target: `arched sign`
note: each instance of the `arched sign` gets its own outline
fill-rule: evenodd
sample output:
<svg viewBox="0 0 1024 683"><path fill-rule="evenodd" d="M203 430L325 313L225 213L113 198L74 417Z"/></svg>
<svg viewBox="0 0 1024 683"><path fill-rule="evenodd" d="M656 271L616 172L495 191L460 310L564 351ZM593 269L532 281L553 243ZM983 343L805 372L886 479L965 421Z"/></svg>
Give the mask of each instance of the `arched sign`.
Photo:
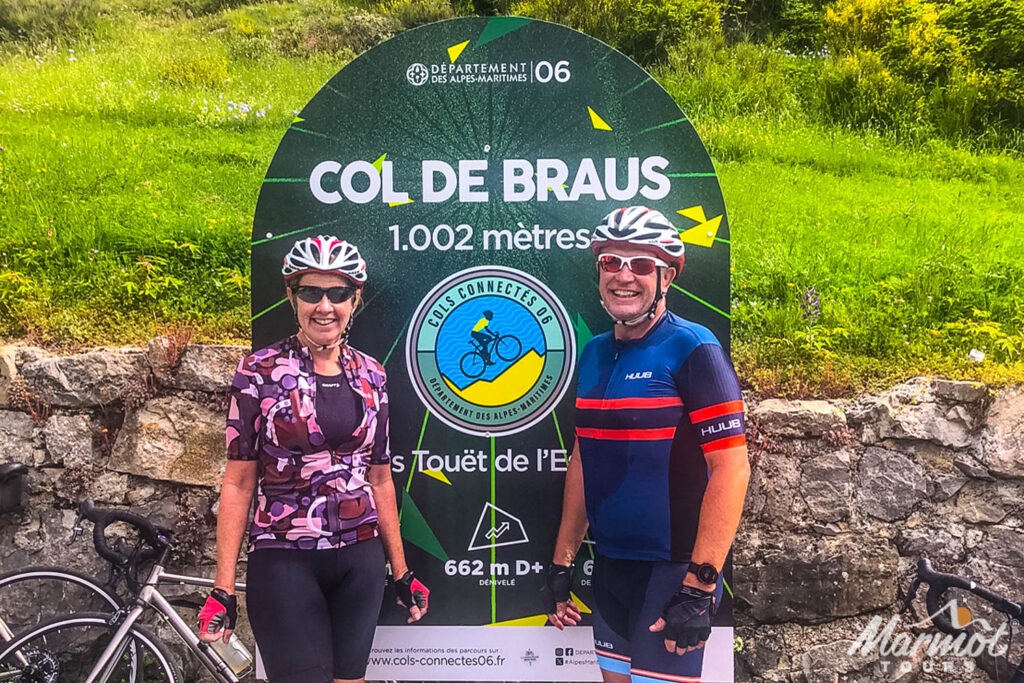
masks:
<svg viewBox="0 0 1024 683"><path fill-rule="evenodd" d="M429 623L403 629L397 638L389 626L380 627L369 674L377 678L504 680L599 680L588 629L545 630L539 593L557 529L567 452L572 448L576 358L588 339L612 326L599 301L588 233L607 212L638 203L658 209L675 222L687 244L686 268L666 296L670 310L707 326L729 347L729 228L718 178L696 131L669 95L637 64L595 39L561 26L517 17L455 19L403 32L353 61L332 78L295 117L269 166L255 213L252 248L253 342L258 349L294 331L279 272L283 255L298 237L332 234L357 244L369 265L364 308L354 322L351 343L384 363L389 377L393 465L409 562L432 589ZM706 659L705 680L732 680L731 613L726 604ZM578 596L587 604L591 546L585 544L577 563ZM385 606L381 624L401 624L400 614ZM495 334L487 345L477 336L482 327Z"/></svg>

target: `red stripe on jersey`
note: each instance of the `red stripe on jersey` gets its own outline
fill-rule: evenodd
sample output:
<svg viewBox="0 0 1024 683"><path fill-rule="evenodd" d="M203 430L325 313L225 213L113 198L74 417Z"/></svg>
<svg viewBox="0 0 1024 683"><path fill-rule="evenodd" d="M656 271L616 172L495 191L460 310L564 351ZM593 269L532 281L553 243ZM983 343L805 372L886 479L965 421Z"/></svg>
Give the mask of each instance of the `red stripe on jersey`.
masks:
<svg viewBox="0 0 1024 683"><path fill-rule="evenodd" d="M682 406L684 402L678 397L668 396L670 397L659 397L645 398L641 397L610 399L594 399L576 398L576 409L632 409L655 408Z"/></svg>
<svg viewBox="0 0 1024 683"><path fill-rule="evenodd" d="M744 410L744 402L741 400L734 400L710 406L690 412L690 418L692 423L696 423L735 413L742 413Z"/></svg>
<svg viewBox="0 0 1024 683"><path fill-rule="evenodd" d="M647 429L608 429L586 428L577 428L577 437L610 440L661 440L674 438L676 426L663 428Z"/></svg>
<svg viewBox="0 0 1024 683"><path fill-rule="evenodd" d="M630 672L644 676L660 680L671 681L682 683L700 683L701 677L681 676L646 670L631 667Z"/></svg>
<svg viewBox="0 0 1024 683"><path fill-rule="evenodd" d="M736 435L715 440L701 446L702 450L705 454L715 451L746 445L745 435Z"/></svg>
<svg viewBox="0 0 1024 683"><path fill-rule="evenodd" d="M598 648L595 647L595 653L609 658L616 659L621 661L630 662L631 658L627 656L622 655Z"/></svg>

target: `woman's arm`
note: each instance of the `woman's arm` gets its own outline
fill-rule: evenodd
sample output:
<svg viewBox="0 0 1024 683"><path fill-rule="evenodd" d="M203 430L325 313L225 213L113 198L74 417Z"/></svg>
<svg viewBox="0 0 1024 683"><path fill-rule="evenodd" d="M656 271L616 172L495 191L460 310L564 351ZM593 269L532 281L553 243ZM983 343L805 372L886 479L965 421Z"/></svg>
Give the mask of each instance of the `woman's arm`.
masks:
<svg viewBox="0 0 1024 683"><path fill-rule="evenodd" d="M391 567L392 577L396 580L402 577L408 570L404 554L399 523L395 490L392 480L390 463L369 466L369 478L377 510L379 530L385 552ZM409 623L420 620L427 610L426 606L421 609L414 604L409 607Z"/></svg>
<svg viewBox="0 0 1024 683"><path fill-rule="evenodd" d="M217 524L217 567L215 577L215 587L223 590L230 595L234 594L237 561L246 529L250 507L257 476L258 461L228 460L226 466L220 494ZM207 641L216 640L223 637L226 641L230 636L231 630L212 633L200 632L200 638Z"/></svg>

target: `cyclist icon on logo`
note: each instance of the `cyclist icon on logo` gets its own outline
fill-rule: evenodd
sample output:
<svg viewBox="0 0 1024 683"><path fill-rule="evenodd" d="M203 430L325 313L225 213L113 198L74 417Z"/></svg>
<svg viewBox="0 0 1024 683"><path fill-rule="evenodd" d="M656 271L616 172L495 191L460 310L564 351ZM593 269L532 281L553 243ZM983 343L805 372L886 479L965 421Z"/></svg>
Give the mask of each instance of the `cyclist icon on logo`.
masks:
<svg viewBox="0 0 1024 683"><path fill-rule="evenodd" d="M495 364L492 358L492 352L501 360L510 362L517 360L522 349L521 341L513 335L502 335L496 330L490 329L489 325L494 317L493 310L483 310L482 316L473 327L470 333L475 342L469 342L474 345L474 350L465 354L460 361L460 369L469 379L481 376L486 368Z"/></svg>

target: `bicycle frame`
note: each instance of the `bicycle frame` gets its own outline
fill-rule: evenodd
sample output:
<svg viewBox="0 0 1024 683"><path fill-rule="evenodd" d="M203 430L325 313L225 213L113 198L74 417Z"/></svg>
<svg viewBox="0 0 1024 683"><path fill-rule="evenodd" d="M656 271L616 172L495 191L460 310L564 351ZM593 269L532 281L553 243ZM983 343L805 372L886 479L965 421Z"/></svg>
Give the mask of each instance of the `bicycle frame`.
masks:
<svg viewBox="0 0 1024 683"><path fill-rule="evenodd" d="M208 643L199 639L193 628L189 626L157 588L161 584L189 585L212 588L215 582L211 579L166 573L162 565L166 558L166 552L152 569L149 576L130 609L119 625L117 632L94 666L84 683L95 683L99 681L106 681L121 654L129 642L131 629L147 608L154 609L168 623L178 636L210 673L217 683L238 683L239 679ZM245 583L236 583L236 592L245 592Z"/></svg>

